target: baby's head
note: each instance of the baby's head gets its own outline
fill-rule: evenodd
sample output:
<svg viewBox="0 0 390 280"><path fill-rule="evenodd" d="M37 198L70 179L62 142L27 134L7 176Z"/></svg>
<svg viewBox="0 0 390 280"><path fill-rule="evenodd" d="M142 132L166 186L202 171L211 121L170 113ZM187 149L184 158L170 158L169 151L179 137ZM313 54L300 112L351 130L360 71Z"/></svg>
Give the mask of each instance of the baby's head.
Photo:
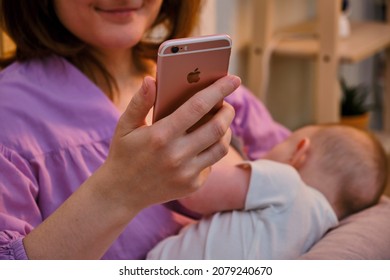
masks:
<svg viewBox="0 0 390 280"><path fill-rule="evenodd" d="M384 190L387 179L387 158L382 146L371 134L354 128L340 125L314 125L304 127L296 131L285 141L278 145L267 154L265 158L290 164L298 170L302 178L307 184L323 193L335 210L340 219L377 203Z"/></svg>

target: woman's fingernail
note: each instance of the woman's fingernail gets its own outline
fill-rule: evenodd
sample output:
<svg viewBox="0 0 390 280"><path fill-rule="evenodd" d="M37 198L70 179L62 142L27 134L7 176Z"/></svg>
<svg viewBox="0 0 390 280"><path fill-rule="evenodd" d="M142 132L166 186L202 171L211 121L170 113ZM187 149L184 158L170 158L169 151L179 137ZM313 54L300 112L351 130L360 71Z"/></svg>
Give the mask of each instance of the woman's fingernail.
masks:
<svg viewBox="0 0 390 280"><path fill-rule="evenodd" d="M241 79L237 76L232 75L231 78L231 80L234 86L237 87L241 85Z"/></svg>

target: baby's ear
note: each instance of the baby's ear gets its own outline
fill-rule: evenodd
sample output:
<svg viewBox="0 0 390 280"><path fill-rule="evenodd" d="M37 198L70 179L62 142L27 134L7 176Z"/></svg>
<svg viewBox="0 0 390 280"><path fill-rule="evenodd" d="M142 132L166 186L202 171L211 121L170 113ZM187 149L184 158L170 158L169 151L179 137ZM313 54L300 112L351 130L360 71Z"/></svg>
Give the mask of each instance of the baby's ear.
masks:
<svg viewBox="0 0 390 280"><path fill-rule="evenodd" d="M302 138L296 146L296 148L292 155L291 160L290 158L290 163L294 168L298 169L303 165L307 158L307 154L309 150L311 143L309 138Z"/></svg>

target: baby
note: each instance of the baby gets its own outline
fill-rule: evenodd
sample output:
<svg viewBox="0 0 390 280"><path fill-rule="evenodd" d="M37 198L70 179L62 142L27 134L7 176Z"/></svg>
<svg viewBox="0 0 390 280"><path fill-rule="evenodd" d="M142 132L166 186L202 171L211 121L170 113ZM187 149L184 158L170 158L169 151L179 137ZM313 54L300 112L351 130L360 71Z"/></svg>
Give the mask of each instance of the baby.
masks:
<svg viewBox="0 0 390 280"><path fill-rule="evenodd" d="M340 125L319 125L305 127L296 131L286 140L272 149L263 159L251 162L243 162L238 156L225 159L226 163L214 170L210 179L203 188L191 196L180 201L188 209L207 216L203 219L182 229L178 235L170 237L158 244L148 255L148 259L295 259L307 251L330 229L337 226L339 220L377 203L384 190L387 178L387 160L383 148L373 136L363 131Z"/></svg>

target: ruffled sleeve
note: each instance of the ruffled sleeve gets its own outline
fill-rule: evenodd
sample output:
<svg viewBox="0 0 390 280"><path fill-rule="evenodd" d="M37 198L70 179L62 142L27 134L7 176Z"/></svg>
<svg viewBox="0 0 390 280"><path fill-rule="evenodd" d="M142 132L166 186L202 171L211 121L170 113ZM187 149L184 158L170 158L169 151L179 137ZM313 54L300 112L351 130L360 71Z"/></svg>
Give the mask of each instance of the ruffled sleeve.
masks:
<svg viewBox="0 0 390 280"><path fill-rule="evenodd" d="M26 260L28 259L24 248L23 241L23 236L18 233L19 232L11 231L1 231L0 234L0 259L5 260Z"/></svg>
<svg viewBox="0 0 390 280"><path fill-rule="evenodd" d="M38 192L37 182L33 175L33 171L31 167L25 159L16 153L2 146L0 146L0 240L0 259L28 259L23 244L23 238L32 230L34 226L42 222L41 215L37 204Z"/></svg>
<svg viewBox="0 0 390 280"><path fill-rule="evenodd" d="M232 130L234 134L240 141L249 159L254 160L260 158L275 145L284 140L290 134L289 130L274 120L267 109L261 101L254 96L248 89L243 86L241 86L231 95L226 98L226 101L230 103L234 108L236 112L235 118L232 124Z"/></svg>

